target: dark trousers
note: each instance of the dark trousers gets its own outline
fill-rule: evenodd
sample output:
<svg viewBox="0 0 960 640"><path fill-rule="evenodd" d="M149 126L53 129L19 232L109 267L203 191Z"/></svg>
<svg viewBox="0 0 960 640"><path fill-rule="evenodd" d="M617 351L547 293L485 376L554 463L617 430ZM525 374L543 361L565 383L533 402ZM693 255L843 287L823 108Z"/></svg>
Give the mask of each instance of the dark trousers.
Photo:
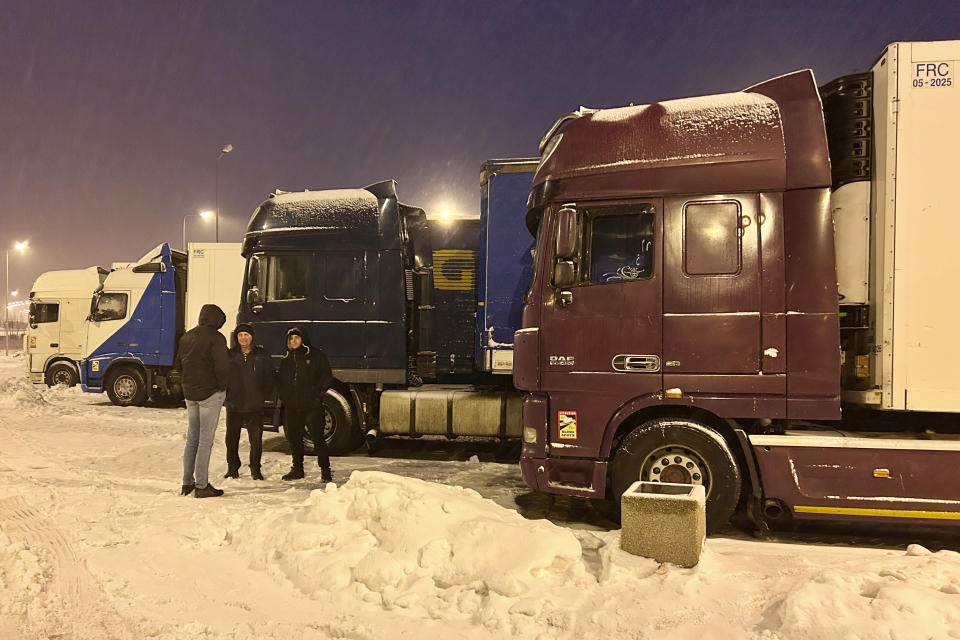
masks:
<svg viewBox="0 0 960 640"><path fill-rule="evenodd" d="M228 409L226 419L226 435L225 440L228 469L239 469L241 465L239 457L239 445L241 429L247 429L250 445L250 456L249 463L251 470L259 470L261 466L262 446L262 414L258 412L244 412L232 411Z"/></svg>
<svg viewBox="0 0 960 640"><path fill-rule="evenodd" d="M309 433L314 443L314 451L318 458L318 465L322 468L329 468L330 464L328 449L324 436L324 427L325 413L322 407L305 410L295 410L284 406L284 434L291 447L293 467L303 468L304 450L303 437L306 429Z"/></svg>

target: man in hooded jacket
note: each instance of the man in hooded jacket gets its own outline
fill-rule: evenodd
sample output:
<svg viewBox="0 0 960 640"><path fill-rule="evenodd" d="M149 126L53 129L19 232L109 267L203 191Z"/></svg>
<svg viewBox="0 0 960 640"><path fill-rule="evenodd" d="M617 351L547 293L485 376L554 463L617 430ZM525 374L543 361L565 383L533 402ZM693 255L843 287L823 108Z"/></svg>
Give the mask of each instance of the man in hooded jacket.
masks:
<svg viewBox="0 0 960 640"><path fill-rule="evenodd" d="M186 332L180 339L174 366L182 372L181 384L188 412L188 425L183 460L182 496L194 492L195 498L218 497L224 492L208 483L208 467L216 429L228 385L229 363L225 337L219 332L226 319L224 312L215 304L206 304L200 309L198 326Z"/></svg>
<svg viewBox="0 0 960 640"><path fill-rule="evenodd" d="M304 456L303 438L305 428L310 433L321 470L322 482L332 482L329 456L324 434L323 424L325 414L321 400L334 381L328 360L322 350L311 347L306 332L294 326L286 334L286 352L280 363L277 379L284 415L284 432L292 451L292 465L289 473L281 477L286 481L304 478L303 462Z"/></svg>
<svg viewBox="0 0 960 640"><path fill-rule="evenodd" d="M263 403L273 395L275 372L269 355L262 346L254 344L255 333L251 324L239 323L233 333L229 353L230 373L225 405L227 410L225 443L228 468L224 478L238 478L241 464L239 456L239 445L241 429L246 429L250 443L250 456L249 461L251 477L255 480L264 480L261 470L263 420Z"/></svg>

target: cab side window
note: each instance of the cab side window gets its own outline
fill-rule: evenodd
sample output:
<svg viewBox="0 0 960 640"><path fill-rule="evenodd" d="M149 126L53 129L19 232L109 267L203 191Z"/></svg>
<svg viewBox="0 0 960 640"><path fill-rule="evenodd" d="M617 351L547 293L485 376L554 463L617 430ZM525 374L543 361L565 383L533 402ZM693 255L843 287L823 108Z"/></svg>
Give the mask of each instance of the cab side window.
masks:
<svg viewBox="0 0 960 640"><path fill-rule="evenodd" d="M729 276L738 274L741 269L741 255L740 204L736 201L721 201L717 202L690 202L684 205L683 216L683 272L689 276Z"/></svg>
<svg viewBox="0 0 960 640"><path fill-rule="evenodd" d="M653 205L645 204L606 207L588 210L587 249L588 285L648 279L653 275L655 229L655 213Z"/></svg>
<svg viewBox="0 0 960 640"><path fill-rule="evenodd" d="M283 255L270 256L267 272L266 301L302 300L307 298L307 284L309 280L312 254L289 254Z"/></svg>
<svg viewBox="0 0 960 640"><path fill-rule="evenodd" d="M98 300L96 314L96 319L100 321L119 320L125 318L127 314L128 294L124 293L111 293L105 292L100 295Z"/></svg>
<svg viewBox="0 0 960 640"><path fill-rule="evenodd" d="M30 319L33 324L40 324L57 322L59 318L59 303L31 303L30 314Z"/></svg>

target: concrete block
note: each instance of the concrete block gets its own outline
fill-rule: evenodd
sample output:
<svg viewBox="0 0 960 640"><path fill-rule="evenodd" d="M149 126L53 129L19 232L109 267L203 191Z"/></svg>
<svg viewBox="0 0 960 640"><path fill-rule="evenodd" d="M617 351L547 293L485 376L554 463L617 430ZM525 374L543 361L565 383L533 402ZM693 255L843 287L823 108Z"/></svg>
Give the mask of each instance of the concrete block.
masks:
<svg viewBox="0 0 960 640"><path fill-rule="evenodd" d="M621 498L621 548L629 553L684 567L694 567L699 561L706 533L705 510L705 491L702 485L643 482L639 481L632 484Z"/></svg>

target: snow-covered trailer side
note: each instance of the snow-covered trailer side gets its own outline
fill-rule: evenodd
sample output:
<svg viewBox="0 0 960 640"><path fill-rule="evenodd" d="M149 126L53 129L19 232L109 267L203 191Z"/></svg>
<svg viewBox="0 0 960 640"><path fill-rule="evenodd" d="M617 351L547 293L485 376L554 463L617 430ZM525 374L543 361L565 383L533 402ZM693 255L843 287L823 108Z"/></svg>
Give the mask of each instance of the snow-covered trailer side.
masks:
<svg viewBox="0 0 960 640"><path fill-rule="evenodd" d="M93 266L86 269L52 271L41 274L34 283L30 293L29 325L26 337L26 349L29 357L28 368L29 379L35 383L45 383L50 386L58 384L75 385L80 381L79 361L82 356L86 338L85 321L89 312L90 299L95 289L100 286L109 272L101 267Z"/></svg>

